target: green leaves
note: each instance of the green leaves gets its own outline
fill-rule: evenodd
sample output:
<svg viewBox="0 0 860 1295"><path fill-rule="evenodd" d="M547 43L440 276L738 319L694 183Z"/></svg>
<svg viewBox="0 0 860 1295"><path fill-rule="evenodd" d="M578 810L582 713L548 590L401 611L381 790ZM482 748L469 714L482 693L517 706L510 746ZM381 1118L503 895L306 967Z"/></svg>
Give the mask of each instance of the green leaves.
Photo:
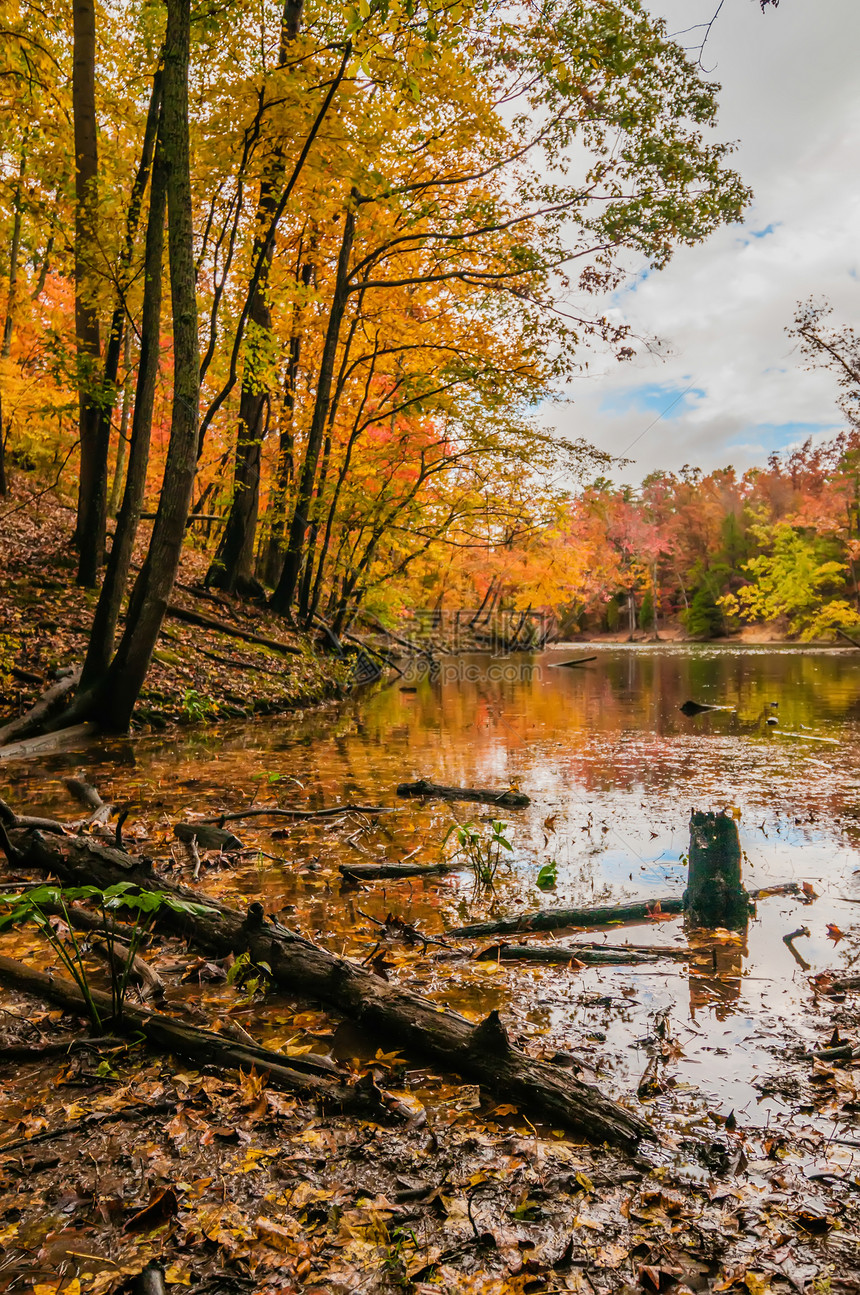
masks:
<svg viewBox="0 0 860 1295"><path fill-rule="evenodd" d="M542 866L539 871L536 880L537 887L542 890L549 890L555 887L557 880L557 863L554 859L549 863Z"/></svg>

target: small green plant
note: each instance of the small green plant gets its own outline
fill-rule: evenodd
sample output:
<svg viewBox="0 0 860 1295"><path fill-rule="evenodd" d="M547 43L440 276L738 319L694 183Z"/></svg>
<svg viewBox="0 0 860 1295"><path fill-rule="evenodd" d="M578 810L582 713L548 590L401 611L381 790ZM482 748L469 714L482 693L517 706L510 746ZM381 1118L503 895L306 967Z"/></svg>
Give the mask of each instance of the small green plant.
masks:
<svg viewBox="0 0 860 1295"><path fill-rule="evenodd" d="M202 695L194 688L189 688L183 693L182 708L189 721L198 722L217 711L217 704Z"/></svg>
<svg viewBox="0 0 860 1295"><path fill-rule="evenodd" d="M536 886L542 890L548 890L554 888L557 882L557 862L554 858L549 863L542 866L539 871L536 880Z"/></svg>
<svg viewBox="0 0 860 1295"><path fill-rule="evenodd" d="M502 858L502 851L511 852L513 847L505 835L507 824L498 820L491 820L488 833L483 832L480 827L471 822L464 824L452 824L445 836L443 847L453 835L458 847L453 857L464 857L472 869L477 883L484 886L492 886Z"/></svg>
<svg viewBox="0 0 860 1295"><path fill-rule="evenodd" d="M111 1020L121 1020L135 957L146 939L158 912L165 907L183 913L203 914L212 911L204 905L183 900L163 892L138 891L132 883L122 882L103 890L93 886L65 887L43 885L24 892L0 894L0 907L10 910L0 916L0 930L28 922L33 922L80 989L93 1025L100 1030L104 1025L94 997L84 956L87 950L87 940L75 933L68 906L77 901L93 901L101 910L103 926L97 935L104 940L108 957L111 997ZM135 918L126 930L118 931L108 916L124 909ZM66 930L62 931L51 923L51 916L62 916Z"/></svg>

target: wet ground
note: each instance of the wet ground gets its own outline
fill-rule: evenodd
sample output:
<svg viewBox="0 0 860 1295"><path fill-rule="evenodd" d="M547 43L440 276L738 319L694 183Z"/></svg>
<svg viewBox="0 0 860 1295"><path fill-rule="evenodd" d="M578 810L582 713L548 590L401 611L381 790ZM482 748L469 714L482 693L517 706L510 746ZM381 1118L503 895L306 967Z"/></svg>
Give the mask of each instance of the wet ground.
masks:
<svg viewBox="0 0 860 1295"><path fill-rule="evenodd" d="M198 889L237 903L260 897L269 911L339 953L366 959L384 950L387 974L475 1019L498 1007L512 1032L536 1052L571 1054L587 1077L630 1104L655 1054L660 1062L647 1113L667 1134L664 1163L693 1189L713 1172L683 1148L684 1139L739 1129L767 1159L769 1140L798 1136L793 1155L804 1173L821 1171L823 1138L831 1170L852 1175L856 1131L854 1069L818 1074L799 1054L825 1044L836 1022L855 1043L852 1003L814 996L811 979L824 970L851 968L860 955L853 927L860 894L860 656L849 650L584 646L524 658L446 658L435 677L420 676L305 716L104 745L73 755L16 763L2 771L0 794L21 811L73 815L60 777L84 769L107 801L134 801L125 836L187 883L193 865L171 832L176 819L272 803L313 810L344 802L391 807L395 813L298 821L253 818L233 825L248 851L228 862L205 854ZM679 895L685 884L690 810L726 810L738 820L748 887L796 881L811 894L762 899L746 931L693 937L694 956L635 967L522 966L452 956L493 942L445 941L445 931L464 922L544 907ZM321 1050L358 1063L373 1059L379 1044L307 1005L282 996L240 1000L236 987L217 982L205 986L206 1011L230 1011L262 1042ZM492 819L504 821L507 840L492 888L479 886L469 865L440 877L345 887L338 866L374 861L432 863L455 852L452 824L468 824L486 842ZM532 798L529 809L497 812L485 806L398 800L396 784L421 777L448 784L522 790ZM479 1106L425 1070L400 1068L394 1077L402 1092L448 1126L454 1110L492 1120L492 1101ZM682 922L658 916L596 937L614 943L688 946ZM405 943L389 913L438 943ZM568 931L528 940L572 947L587 937ZM727 708L687 718L678 708L689 699ZM170 991L176 1006L201 990L187 983ZM569 670L559 662L594 655L597 660ZM788 946L783 937L802 926L810 931Z"/></svg>

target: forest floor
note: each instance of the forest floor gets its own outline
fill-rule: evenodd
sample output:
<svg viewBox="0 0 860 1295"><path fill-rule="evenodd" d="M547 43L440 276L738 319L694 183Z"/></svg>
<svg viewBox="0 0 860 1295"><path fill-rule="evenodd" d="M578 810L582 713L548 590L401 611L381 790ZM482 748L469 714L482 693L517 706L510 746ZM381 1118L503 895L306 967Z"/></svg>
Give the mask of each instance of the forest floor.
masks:
<svg viewBox="0 0 860 1295"><path fill-rule="evenodd" d="M331 657L315 654L310 640L289 631L283 620L260 607L204 590L202 584L208 564L207 554L189 545L185 551L172 605L231 627L284 644L290 653L168 616L132 723L135 730L202 721L281 712L316 703L341 694L348 681L345 668ZM71 540L74 512L51 494L42 495L35 504L13 494L5 501L0 524L0 713L3 721L15 718L35 702L59 670L82 663L97 595L75 584L75 556ZM136 558L139 562L148 541L150 524L142 523Z"/></svg>
<svg viewBox="0 0 860 1295"><path fill-rule="evenodd" d="M775 1084L792 1097L793 1119L771 1126L718 1115L695 1128L672 1122L672 1088L636 1105L657 1132L632 1155L589 1144L562 1129L532 1124L515 1108L416 1057L380 1048L378 1041L301 995L267 991L261 971L235 977L228 959L202 958L183 941L158 936L145 953L168 987L163 1011L226 1034L243 1029L289 1057L331 1056L350 1080L370 1073L400 1104L390 1120L358 1119L282 1092L254 1069L239 1073L162 1056L131 1039L89 1037L83 1022L38 1000L4 989L0 1025L0 1291L56 1295L276 1295L530 1295L566 1291L587 1295L855 1295L860 1287L860 1183L854 1143L827 1131L851 1118L860 1098L860 1072L853 1060L809 1061L797 1046L775 1036ZM429 955L396 923L363 936L369 958L383 948L384 974L408 984ZM810 1010L823 1046L835 1024L845 1038L857 1038L860 1010L845 994L818 998ZM2 952L43 968L51 962L43 942L26 927L3 934ZM127 840L163 855L170 825L140 813L126 826ZM571 1061L582 1078L599 1083L601 1046L592 1041ZM203 892L231 890L231 870L206 853ZM650 1044L669 1066L678 1044L657 1030ZM140 1285L140 1275L151 1262L163 1271L164 1287ZM158 865L175 878L187 865L167 856ZM106 984L104 971L87 955L93 985ZM536 1056L546 1049L535 1036L519 1041ZM248 829L252 845L272 832ZM6 866L2 882L22 881ZM340 833L356 826L346 815Z"/></svg>

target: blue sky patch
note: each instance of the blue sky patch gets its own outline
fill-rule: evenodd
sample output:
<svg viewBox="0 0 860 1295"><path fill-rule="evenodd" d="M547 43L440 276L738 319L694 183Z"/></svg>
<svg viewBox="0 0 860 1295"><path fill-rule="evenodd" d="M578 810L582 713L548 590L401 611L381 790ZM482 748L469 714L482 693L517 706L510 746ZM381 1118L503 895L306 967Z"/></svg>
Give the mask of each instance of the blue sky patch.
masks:
<svg viewBox="0 0 860 1295"><path fill-rule="evenodd" d="M696 400L705 397L705 389L671 384L646 383L626 390L608 393L601 401L600 412L615 416L620 416L633 412L660 414L665 410L664 417L669 421L680 418Z"/></svg>

